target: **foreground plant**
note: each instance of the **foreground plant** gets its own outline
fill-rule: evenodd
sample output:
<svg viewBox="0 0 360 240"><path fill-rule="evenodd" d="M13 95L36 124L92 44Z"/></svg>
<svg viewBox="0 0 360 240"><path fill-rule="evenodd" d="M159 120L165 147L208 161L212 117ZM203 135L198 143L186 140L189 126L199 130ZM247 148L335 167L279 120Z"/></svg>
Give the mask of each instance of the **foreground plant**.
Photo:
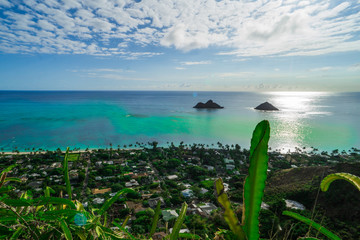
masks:
<svg viewBox="0 0 360 240"><path fill-rule="evenodd" d="M224 210L224 217L234 235L240 240L247 239L251 240L255 239L259 239L259 214L267 176L268 160L268 156L267 152L268 148L268 143L270 136L270 126L268 121L264 120L257 125L253 133L250 151L250 162L249 173L245 181L244 188L244 199L242 220L241 224L240 222L231 208L231 204L224 190L223 182L221 178L215 181L215 187L218 201Z"/></svg>
<svg viewBox="0 0 360 240"><path fill-rule="evenodd" d="M360 191L360 178L357 176L347 173L335 173L327 176L323 179L320 185L321 191L325 192L328 190L331 183L336 180L345 180L352 184ZM289 211L284 211L283 214L284 215L292 217L304 223L317 230L323 234L330 239L335 240L340 240L340 238L336 235L327 229L323 226L317 223L312 220L305 217L299 214ZM305 239L309 239L311 238L307 238Z"/></svg>
<svg viewBox="0 0 360 240"><path fill-rule="evenodd" d="M36 239L47 239L64 238L68 240L72 240L74 237L78 239L94 239L98 238L105 239L120 239L124 238L124 233L113 231L108 226L106 218L106 212L116 200L126 193L133 192L131 189L123 189L114 196L106 201L100 209L91 209L87 211L80 202L76 200L72 201L72 195L68 172L68 159L69 149L67 149L64 159L63 166L64 178L69 199L50 196L56 192L48 186L44 190L44 195L37 198L33 198L32 193L28 191L22 194L19 199L11 199L5 192L11 191L13 188L7 186L3 186L4 183L10 181L20 181L16 178L8 178L7 174L15 166L11 166L2 171L0 179L0 193L4 193L0 196L0 214L1 238L12 239L23 239L27 238Z"/></svg>

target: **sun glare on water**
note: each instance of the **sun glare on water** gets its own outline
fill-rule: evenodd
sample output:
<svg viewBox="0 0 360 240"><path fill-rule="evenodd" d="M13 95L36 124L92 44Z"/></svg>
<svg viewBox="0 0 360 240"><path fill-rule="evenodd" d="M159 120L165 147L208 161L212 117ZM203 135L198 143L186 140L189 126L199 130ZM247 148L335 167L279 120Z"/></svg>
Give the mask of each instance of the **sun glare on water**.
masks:
<svg viewBox="0 0 360 240"><path fill-rule="evenodd" d="M311 128L307 122L307 119L311 118L312 115L328 115L332 113L325 111L327 107L318 105L318 99L329 94L330 93L318 92L271 92L269 101L275 106L281 110L272 116L276 119L273 119L274 123L272 128L273 132L274 142L276 142L275 148L281 148L282 152L289 150L293 151L297 147L310 147L305 145L305 137L311 133Z"/></svg>

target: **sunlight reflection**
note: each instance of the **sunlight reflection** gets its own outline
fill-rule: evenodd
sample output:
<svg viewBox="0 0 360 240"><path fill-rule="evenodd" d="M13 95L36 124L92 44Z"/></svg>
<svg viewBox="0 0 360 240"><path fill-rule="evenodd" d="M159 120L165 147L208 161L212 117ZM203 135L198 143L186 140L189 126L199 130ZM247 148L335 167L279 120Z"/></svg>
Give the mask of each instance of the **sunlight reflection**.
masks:
<svg viewBox="0 0 360 240"><path fill-rule="evenodd" d="M280 109L280 111L273 115L274 119L273 118L274 123L272 128L273 136L273 141L275 149L279 149L283 152L289 150L294 151L296 146L297 147L301 148L305 146L305 138L311 131L306 119L312 117L312 115L326 115L331 114L330 112L322 111L327 106L319 106L315 104L316 100L319 98L327 95L327 93L319 92L272 92L269 102Z"/></svg>

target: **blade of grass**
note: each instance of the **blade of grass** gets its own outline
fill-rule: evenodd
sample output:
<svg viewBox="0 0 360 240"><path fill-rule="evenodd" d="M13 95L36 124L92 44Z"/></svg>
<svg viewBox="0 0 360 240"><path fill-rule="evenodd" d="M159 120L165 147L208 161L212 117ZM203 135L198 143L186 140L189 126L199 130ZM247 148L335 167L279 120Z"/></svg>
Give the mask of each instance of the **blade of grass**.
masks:
<svg viewBox="0 0 360 240"><path fill-rule="evenodd" d="M360 191L360 178L357 176L347 173L335 173L329 175L323 179L320 186L322 191L327 191L331 183L336 180L340 179L345 180L351 183L352 184Z"/></svg>
<svg viewBox="0 0 360 240"><path fill-rule="evenodd" d="M122 224L122 226L124 229L126 225L131 216L132 215L127 215L127 216Z"/></svg>
<svg viewBox="0 0 360 240"><path fill-rule="evenodd" d="M66 188L69 198L69 200L72 200L71 186L70 184L68 168L68 161L69 147L67 147L66 152L64 158L63 166L64 178L66 186Z"/></svg>
<svg viewBox="0 0 360 240"><path fill-rule="evenodd" d="M126 188L125 188L120 191L113 197L105 202L103 206L100 209L98 213L100 215L104 214L105 211L117 200L120 196L121 195L125 193L134 192L134 190Z"/></svg>
<svg viewBox="0 0 360 240"><path fill-rule="evenodd" d="M61 219L60 222L61 229L62 229L66 239L68 240L72 240L73 239L72 236L70 229L69 230L68 226L64 220L65 219Z"/></svg>
<svg viewBox="0 0 360 240"><path fill-rule="evenodd" d="M152 222L152 226L148 237L151 238L153 235L155 233L159 218L160 212L161 201L159 200L157 204L154 217Z"/></svg>
<svg viewBox="0 0 360 240"><path fill-rule="evenodd" d="M173 228L172 232L170 236L170 240L177 240L179 236L179 232L180 230L186 215L187 206L188 206L186 202L184 202L181 209L179 213L179 216L176 221Z"/></svg>
<svg viewBox="0 0 360 240"><path fill-rule="evenodd" d="M258 124L255 129L251 140L250 157L250 161L249 174L245 180L244 189L244 205L243 220L244 230L249 240L255 239L259 239L259 214L261 206L262 198L264 193L265 183L267 177L268 159L268 154L267 154L269 138L270 138L270 126L268 120L264 120Z"/></svg>
<svg viewBox="0 0 360 240"><path fill-rule="evenodd" d="M24 230L22 226L21 226L19 227L18 227L16 231L14 233L10 238L9 240L15 240L19 239L20 236Z"/></svg>
<svg viewBox="0 0 360 240"><path fill-rule="evenodd" d="M302 222L307 224L320 232L329 238L333 240L340 240L340 238L324 227L317 223L299 214L292 212L288 211L285 211L284 210L283 215L289 216L298 220Z"/></svg>
<svg viewBox="0 0 360 240"><path fill-rule="evenodd" d="M218 201L224 210L224 218L228 224L231 230L235 235L239 240L246 239L246 237L244 231L236 215L233 211L231 207L231 204L226 193L225 193L222 179L220 178L215 181L215 186L217 198Z"/></svg>
<svg viewBox="0 0 360 240"><path fill-rule="evenodd" d="M125 227L123 227L119 224L115 222L113 222L114 225L118 227L121 231L125 232L125 233L129 238L133 240L138 240L128 232Z"/></svg>

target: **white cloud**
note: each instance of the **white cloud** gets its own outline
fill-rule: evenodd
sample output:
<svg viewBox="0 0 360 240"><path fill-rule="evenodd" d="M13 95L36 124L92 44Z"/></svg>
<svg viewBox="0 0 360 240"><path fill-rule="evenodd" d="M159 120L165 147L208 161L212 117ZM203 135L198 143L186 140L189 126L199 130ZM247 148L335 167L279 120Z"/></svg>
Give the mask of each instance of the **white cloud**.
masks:
<svg viewBox="0 0 360 240"><path fill-rule="evenodd" d="M256 74L253 72L226 72L224 73L220 73L216 75L220 78L242 78L252 76Z"/></svg>
<svg viewBox="0 0 360 240"><path fill-rule="evenodd" d="M13 6L9 1L5 0L0 0L0 8L2 6L6 7L10 7Z"/></svg>
<svg viewBox="0 0 360 240"><path fill-rule="evenodd" d="M204 65L211 64L211 61L189 61L185 62L181 62L182 65Z"/></svg>
<svg viewBox="0 0 360 240"><path fill-rule="evenodd" d="M187 68L181 67L175 67L176 70L185 70Z"/></svg>
<svg viewBox="0 0 360 240"><path fill-rule="evenodd" d="M355 64L351 65L348 69L350 71L360 71L360 63Z"/></svg>
<svg viewBox="0 0 360 240"><path fill-rule="evenodd" d="M333 67L327 66L319 68L315 68L308 70L311 72L325 72L330 70L334 68Z"/></svg>
<svg viewBox="0 0 360 240"><path fill-rule="evenodd" d="M360 7L358 3L351 1L339 2L335 4L328 1L245 1L218 0L199 1L177 0L150 0L137 2L132 0L77 0L47 1L40 3L34 0L13 1L0 0L0 10L6 18L0 16L1 35L0 44L2 52L34 53L42 52L63 54L67 53L105 55L118 55L130 59L160 55L162 53L133 53L128 48L132 45L173 47L182 51L212 47L231 49L217 53L221 55L235 55L240 57L281 55L285 56L308 55L319 55L333 52L360 51L359 31L360 33Z"/></svg>
<svg viewBox="0 0 360 240"><path fill-rule="evenodd" d="M145 78L140 78L130 77L114 74L98 74L100 75L96 75L93 77L100 78L114 80L120 80L137 81L148 81L151 79Z"/></svg>

